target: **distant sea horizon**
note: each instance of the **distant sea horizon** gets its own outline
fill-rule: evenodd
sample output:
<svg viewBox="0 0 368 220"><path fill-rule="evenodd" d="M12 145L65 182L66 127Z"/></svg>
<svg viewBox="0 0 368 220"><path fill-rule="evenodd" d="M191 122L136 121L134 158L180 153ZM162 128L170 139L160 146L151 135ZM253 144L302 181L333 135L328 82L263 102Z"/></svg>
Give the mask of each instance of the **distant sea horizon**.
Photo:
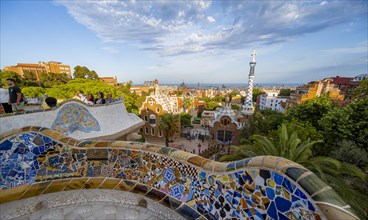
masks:
<svg viewBox="0 0 368 220"><path fill-rule="evenodd" d="M186 86L192 88L198 88L220 87L225 86L223 87L230 88L235 88L233 87L239 88L244 87L248 87L248 83L201 83L200 83L198 87L198 83L185 83ZM303 85L303 83L256 83L255 82L254 87L294 87ZM162 84L159 85L166 86L180 86L181 83L164 83ZM142 86L145 84L132 84L135 86Z"/></svg>

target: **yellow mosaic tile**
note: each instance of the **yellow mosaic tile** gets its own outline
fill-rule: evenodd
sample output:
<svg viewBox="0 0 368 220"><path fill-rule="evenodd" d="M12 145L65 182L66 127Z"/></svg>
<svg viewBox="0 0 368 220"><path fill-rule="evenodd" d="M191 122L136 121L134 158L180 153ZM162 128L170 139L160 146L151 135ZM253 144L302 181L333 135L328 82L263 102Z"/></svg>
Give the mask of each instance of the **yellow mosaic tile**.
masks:
<svg viewBox="0 0 368 220"><path fill-rule="evenodd" d="M108 147L109 146L109 142L107 141L97 141L99 142L94 142L94 147Z"/></svg>
<svg viewBox="0 0 368 220"><path fill-rule="evenodd" d="M32 186L22 195L21 199L23 199L31 197L40 195L46 188L50 185L51 181L47 181L47 182L36 183L32 184Z"/></svg>
<svg viewBox="0 0 368 220"><path fill-rule="evenodd" d="M90 178L83 187L85 189L95 189L99 187L105 178L99 177L95 177L97 178Z"/></svg>
<svg viewBox="0 0 368 220"><path fill-rule="evenodd" d="M282 160L278 162L276 169L282 172L283 173L285 173L287 168L292 167L302 167L301 165L297 164L296 163L286 159L282 159Z"/></svg>
<svg viewBox="0 0 368 220"><path fill-rule="evenodd" d="M75 178L77 179L72 179L72 180L67 186L64 190L68 190L81 189L85 184L88 180L90 178Z"/></svg>
<svg viewBox="0 0 368 220"><path fill-rule="evenodd" d="M20 128L19 131L22 132L27 132L31 131L31 128L33 127L29 126L25 126L27 127Z"/></svg>
<svg viewBox="0 0 368 220"><path fill-rule="evenodd" d="M249 167L262 167L262 163L264 158L263 156L256 156L258 157L253 157L249 163Z"/></svg>
<svg viewBox="0 0 368 220"><path fill-rule="evenodd" d="M271 169L275 169L276 167L277 162L278 158L277 157L269 156L265 156L263 162L263 167L265 167Z"/></svg>
<svg viewBox="0 0 368 220"><path fill-rule="evenodd" d="M114 189L121 181L121 179L111 178L106 178L105 180L100 187L97 188L101 189Z"/></svg>
<svg viewBox="0 0 368 220"><path fill-rule="evenodd" d="M68 185L71 180L72 179L63 179L59 180L55 180L53 181L52 182L49 186L43 193L44 194L50 193L57 192L64 190L64 188Z"/></svg>
<svg viewBox="0 0 368 220"><path fill-rule="evenodd" d="M122 180L115 188L115 190L128 191L129 191L133 188L136 183L131 181Z"/></svg>
<svg viewBox="0 0 368 220"><path fill-rule="evenodd" d="M214 166L213 164L213 172L226 172L227 170L227 165L228 163L213 162Z"/></svg>
<svg viewBox="0 0 368 220"><path fill-rule="evenodd" d="M16 187L3 190L0 191L0 204L8 202L13 201L20 199L20 198L23 194L31 185L32 184L25 184Z"/></svg>
<svg viewBox="0 0 368 220"><path fill-rule="evenodd" d="M72 146L77 146L79 143L80 142L74 139L70 138L70 139L67 144L69 144L67 145L74 147Z"/></svg>
<svg viewBox="0 0 368 220"><path fill-rule="evenodd" d="M172 153L171 151L169 156L174 157L174 158L179 160L186 161L191 157L194 155L188 152L182 151L173 151Z"/></svg>
<svg viewBox="0 0 368 220"><path fill-rule="evenodd" d="M202 167L203 164L207 162L210 162L210 160L204 158L199 156L193 156L191 157L186 161L196 166L201 167Z"/></svg>

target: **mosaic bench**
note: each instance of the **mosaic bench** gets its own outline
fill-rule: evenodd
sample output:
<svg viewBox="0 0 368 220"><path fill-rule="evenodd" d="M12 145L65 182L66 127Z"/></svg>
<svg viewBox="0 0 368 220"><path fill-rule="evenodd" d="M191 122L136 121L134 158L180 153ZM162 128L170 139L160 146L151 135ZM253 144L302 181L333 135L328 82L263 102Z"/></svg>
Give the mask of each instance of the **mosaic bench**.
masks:
<svg viewBox="0 0 368 220"><path fill-rule="evenodd" d="M29 112L9 114L6 114L0 117L0 133L10 132L15 129L20 129L27 126L37 126L51 128L58 131L63 134L72 138L85 139L116 139L130 134L141 128L144 124L143 120L133 113L128 113L123 100L119 100L115 102L103 105L98 105L90 106L78 100L73 99L69 99L64 101L57 107L46 110L36 110L30 113Z"/></svg>
<svg viewBox="0 0 368 220"><path fill-rule="evenodd" d="M13 201L44 195L50 193L86 189L107 189L117 191L126 191L144 196L169 208L187 219L349 219L358 219L353 213L348 205L328 186L320 180L311 172L300 165L286 159L269 156L254 157L234 162L224 163L209 160L193 154L175 149L146 143L119 141L114 142L85 140L79 141L65 136L53 130L39 127L26 127L0 136L0 159L1 167L0 190L0 204L6 204Z"/></svg>

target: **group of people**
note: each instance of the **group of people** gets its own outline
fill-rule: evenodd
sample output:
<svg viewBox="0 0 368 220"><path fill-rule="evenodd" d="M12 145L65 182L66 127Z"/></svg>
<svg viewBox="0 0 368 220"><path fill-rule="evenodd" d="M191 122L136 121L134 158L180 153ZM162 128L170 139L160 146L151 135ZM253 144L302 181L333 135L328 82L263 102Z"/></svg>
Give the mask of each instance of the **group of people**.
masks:
<svg viewBox="0 0 368 220"><path fill-rule="evenodd" d="M95 99L93 95L89 93L86 95L82 92L84 91L79 90L74 97L74 98L79 100L89 105L93 105L95 104L99 105L103 104L107 104L111 103L115 101L112 97L112 94L107 94L106 98L104 98L104 96L103 92L98 92L97 97Z"/></svg>
<svg viewBox="0 0 368 220"><path fill-rule="evenodd" d="M6 82L8 86L8 89L3 88L3 85L0 81L0 100L5 113L20 112L24 111L25 98L21 90L16 84L15 80L11 78L7 78ZM116 100L112 98L112 94L107 94L106 99L101 91L98 93L96 99L92 94L88 93L86 96L82 91L79 90L74 98L78 99L89 105L99 104L97 105L111 103Z"/></svg>
<svg viewBox="0 0 368 220"><path fill-rule="evenodd" d="M3 85L0 81L0 100L2 105L5 112L5 113L20 112L24 111L24 104L25 98L21 90L16 84L15 80L11 78L7 78L6 82L9 86L7 90L3 88Z"/></svg>

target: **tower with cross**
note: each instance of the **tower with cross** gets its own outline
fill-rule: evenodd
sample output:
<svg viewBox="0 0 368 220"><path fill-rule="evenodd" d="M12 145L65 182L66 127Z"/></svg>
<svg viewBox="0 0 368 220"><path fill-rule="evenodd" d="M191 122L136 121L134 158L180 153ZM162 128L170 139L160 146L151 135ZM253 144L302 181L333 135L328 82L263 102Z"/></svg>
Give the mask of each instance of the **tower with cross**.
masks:
<svg viewBox="0 0 368 220"><path fill-rule="evenodd" d="M256 56L255 49L252 54L251 53L252 59L250 63L250 69L249 76L248 87L244 104L242 107L241 113L244 115L253 115L254 111L253 103L252 102L253 90L253 86L254 74L256 62Z"/></svg>

